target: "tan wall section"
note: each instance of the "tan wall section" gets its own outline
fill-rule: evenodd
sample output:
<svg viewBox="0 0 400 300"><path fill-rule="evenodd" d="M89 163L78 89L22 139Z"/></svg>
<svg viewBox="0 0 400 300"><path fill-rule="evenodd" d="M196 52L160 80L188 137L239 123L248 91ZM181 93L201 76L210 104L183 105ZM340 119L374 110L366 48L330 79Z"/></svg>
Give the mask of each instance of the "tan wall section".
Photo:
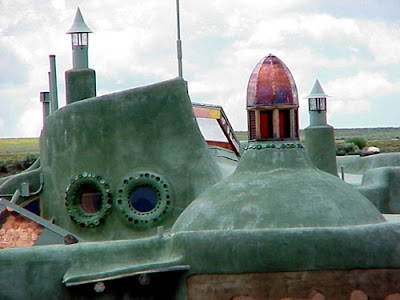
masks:
<svg viewBox="0 0 400 300"><path fill-rule="evenodd" d="M188 278L187 284L189 300L210 300L214 299L223 300L259 300L263 299L292 300L308 299L317 300L336 300L340 299L361 300L367 299L370 300L400 300L400 269L370 269L368 270L340 270L264 273L228 274L195 275Z"/></svg>

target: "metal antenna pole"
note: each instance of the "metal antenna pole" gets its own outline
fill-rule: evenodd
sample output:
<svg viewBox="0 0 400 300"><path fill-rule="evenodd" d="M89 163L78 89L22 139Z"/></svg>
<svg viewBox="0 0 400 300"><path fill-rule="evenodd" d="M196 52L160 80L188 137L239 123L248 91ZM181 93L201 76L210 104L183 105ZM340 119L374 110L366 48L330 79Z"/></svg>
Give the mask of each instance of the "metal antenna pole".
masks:
<svg viewBox="0 0 400 300"><path fill-rule="evenodd" d="M179 0L176 0L177 18L177 49L178 67L178 73L180 78L183 78L182 63L182 43L180 37L180 23L179 4Z"/></svg>
<svg viewBox="0 0 400 300"><path fill-rule="evenodd" d="M50 66L49 78L50 94L50 107L51 113L55 112L58 108L58 96L57 87L56 68L55 55L51 55L49 56Z"/></svg>

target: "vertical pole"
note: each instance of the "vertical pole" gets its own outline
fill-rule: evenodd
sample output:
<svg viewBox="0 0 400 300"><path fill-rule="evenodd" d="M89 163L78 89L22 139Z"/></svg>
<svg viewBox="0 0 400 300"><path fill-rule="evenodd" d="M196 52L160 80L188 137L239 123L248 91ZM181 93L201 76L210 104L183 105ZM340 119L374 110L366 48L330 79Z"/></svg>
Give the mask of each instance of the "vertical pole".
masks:
<svg viewBox="0 0 400 300"><path fill-rule="evenodd" d="M295 139L296 137L296 126L295 113L295 109L293 108L291 109L290 110L290 137L291 139Z"/></svg>
<svg viewBox="0 0 400 300"><path fill-rule="evenodd" d="M43 129L45 125L45 120L46 118L49 114L50 113L49 92L40 92L40 100L42 103L43 122Z"/></svg>
<svg viewBox="0 0 400 300"><path fill-rule="evenodd" d="M272 114L273 132L273 137L274 139L278 139L280 138L279 125L279 111L278 109L274 109Z"/></svg>
<svg viewBox="0 0 400 300"><path fill-rule="evenodd" d="M180 34L180 19L179 4L179 0L176 0L177 19L177 49L178 67L178 73L180 78L183 78L182 61L182 44Z"/></svg>
<svg viewBox="0 0 400 300"><path fill-rule="evenodd" d="M57 109L58 111L58 98L57 87L56 68L55 55L51 55L49 56L50 64L49 80L50 90L50 99L51 103L50 105L51 113L54 113Z"/></svg>
<svg viewBox="0 0 400 300"><path fill-rule="evenodd" d="M256 110L255 113L255 118L256 130L255 135L256 139L260 140L261 138L261 129L260 114L260 110Z"/></svg>
<svg viewBox="0 0 400 300"><path fill-rule="evenodd" d="M48 72L48 76L49 90L49 105L50 111L49 109L50 115L53 111L53 108L51 107L53 107L52 92L51 93L52 89L51 76L51 72Z"/></svg>

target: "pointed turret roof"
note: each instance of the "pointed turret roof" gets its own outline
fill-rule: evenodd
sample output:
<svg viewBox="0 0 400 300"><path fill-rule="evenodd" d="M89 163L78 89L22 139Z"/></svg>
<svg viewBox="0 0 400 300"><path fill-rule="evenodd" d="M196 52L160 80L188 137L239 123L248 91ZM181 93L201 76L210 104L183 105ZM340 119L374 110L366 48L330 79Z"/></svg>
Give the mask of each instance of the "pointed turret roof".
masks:
<svg viewBox="0 0 400 300"><path fill-rule="evenodd" d="M91 33L93 32L86 24L84 20L79 7L78 6L76 13L73 24L72 25L70 29L66 32L67 34L78 33Z"/></svg>
<svg viewBox="0 0 400 300"><path fill-rule="evenodd" d="M308 98L326 98L330 96L326 95L318 79L316 79L315 83L310 93L307 97Z"/></svg>

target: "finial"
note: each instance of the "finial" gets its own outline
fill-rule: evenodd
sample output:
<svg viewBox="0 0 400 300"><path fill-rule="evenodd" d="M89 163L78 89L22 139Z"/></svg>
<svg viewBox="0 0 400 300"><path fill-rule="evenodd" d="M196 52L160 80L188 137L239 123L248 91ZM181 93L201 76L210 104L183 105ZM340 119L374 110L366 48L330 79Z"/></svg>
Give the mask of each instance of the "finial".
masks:
<svg viewBox="0 0 400 300"><path fill-rule="evenodd" d="M315 83L310 93L307 97L308 98L326 98L330 96L326 95L318 79L316 79Z"/></svg>
<svg viewBox="0 0 400 300"><path fill-rule="evenodd" d="M72 25L70 29L66 32L67 34L80 33L91 33L93 32L86 24L84 20L79 7L78 6L76 13L73 24Z"/></svg>

